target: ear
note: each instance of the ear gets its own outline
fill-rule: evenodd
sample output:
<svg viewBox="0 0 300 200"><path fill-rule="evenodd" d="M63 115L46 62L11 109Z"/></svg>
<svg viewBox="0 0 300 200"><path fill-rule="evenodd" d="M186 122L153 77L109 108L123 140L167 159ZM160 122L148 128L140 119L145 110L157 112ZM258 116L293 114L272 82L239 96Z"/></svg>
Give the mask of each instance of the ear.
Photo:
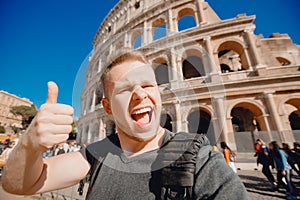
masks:
<svg viewBox="0 0 300 200"><path fill-rule="evenodd" d="M103 107L107 114L112 115L112 113L109 100L105 98L104 99L103 97L102 102Z"/></svg>

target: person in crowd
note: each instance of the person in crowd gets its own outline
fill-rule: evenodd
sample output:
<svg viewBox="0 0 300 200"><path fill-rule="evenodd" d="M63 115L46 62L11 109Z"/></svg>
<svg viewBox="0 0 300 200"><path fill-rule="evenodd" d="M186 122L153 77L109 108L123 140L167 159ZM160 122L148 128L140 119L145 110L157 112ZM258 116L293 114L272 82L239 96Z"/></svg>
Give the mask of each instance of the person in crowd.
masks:
<svg viewBox="0 0 300 200"><path fill-rule="evenodd" d="M214 151L219 152L220 151L217 145L218 144L213 144L215 145L212 145Z"/></svg>
<svg viewBox="0 0 300 200"><path fill-rule="evenodd" d="M56 146L55 150L54 151L54 156L66 153L65 149L64 148L64 143L64 142L57 145Z"/></svg>
<svg viewBox="0 0 300 200"><path fill-rule="evenodd" d="M293 145L293 149L292 150L296 153L300 154L300 144L298 142L294 142Z"/></svg>
<svg viewBox="0 0 300 200"><path fill-rule="evenodd" d="M227 164L228 164L235 173L237 173L237 171L235 165L235 158L236 156L234 151L232 151L226 143L226 141L225 143L224 141L220 143L221 148L223 149L223 155Z"/></svg>
<svg viewBox="0 0 300 200"><path fill-rule="evenodd" d="M69 147L67 152L69 153L70 152L78 151L79 149L77 146L76 140L72 139L74 140L69 140L68 143Z"/></svg>
<svg viewBox="0 0 300 200"><path fill-rule="evenodd" d="M166 194L165 199L169 195L178 195L172 193L173 189L163 190L160 181L153 178L162 168L152 169L161 149L175 135L160 126L160 120L162 103L159 90L152 67L140 51L128 49L119 51L109 59L104 73L101 78L105 96L102 101L103 107L108 114L113 116L117 127L116 133L100 141L91 144L81 150L43 159L40 153L55 145L63 142L68 139L68 134L72 131L73 113L73 108L67 105L57 103L58 87L54 82L48 82L48 95L46 103L42 105L35 118L12 153L5 168L2 181L4 189L10 193L21 194L35 194L65 188L79 183L90 171L91 180L87 194L86 199L161 199L162 191ZM211 145L205 142L196 155L195 166L195 172L191 180L194 184L192 188L191 199L248 199L247 191L239 178L226 164L220 153L213 151ZM186 197L186 189L181 185L178 194ZM166 180L172 183L176 178ZM102 150L106 151L104 156Z"/></svg>
<svg viewBox="0 0 300 200"><path fill-rule="evenodd" d="M277 175L278 187L282 186L286 188L287 193L286 193L289 198L290 198L294 197L295 193L295 191L294 187L292 183L291 176L291 167L288 162L288 155L281 149L276 141L272 141L269 145L270 153L275 162L277 171Z"/></svg>
<svg viewBox="0 0 300 200"><path fill-rule="evenodd" d="M265 142L261 139L257 139L255 144L255 148L256 152L255 155L257 158L257 165L261 164L262 166L262 172L268 180L272 185L272 190L276 190L277 188L277 184L273 175L270 169L270 167L275 168L274 163L271 157L270 158L270 153L268 147L267 147Z"/></svg>
<svg viewBox="0 0 300 200"><path fill-rule="evenodd" d="M300 177L300 171L298 167L299 153L297 156L297 153L293 150L290 148L289 144L285 143L282 143L282 148L287 155L288 157L288 162L292 168L292 170L294 170Z"/></svg>
<svg viewBox="0 0 300 200"><path fill-rule="evenodd" d="M2 169L6 164L8 158L10 154L14 147L15 143L15 141L8 140L7 142L6 140L6 147L2 153L1 152L0 159L0 174L2 174Z"/></svg>

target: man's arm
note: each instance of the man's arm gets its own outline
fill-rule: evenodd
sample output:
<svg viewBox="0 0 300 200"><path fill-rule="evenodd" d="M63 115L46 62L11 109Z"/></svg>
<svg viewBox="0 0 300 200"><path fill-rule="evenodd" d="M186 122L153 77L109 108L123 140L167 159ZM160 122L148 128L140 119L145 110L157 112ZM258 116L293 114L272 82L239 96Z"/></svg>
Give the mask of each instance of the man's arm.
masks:
<svg viewBox="0 0 300 200"><path fill-rule="evenodd" d="M46 103L42 105L39 111L24 135L20 139L14 149L11 153L3 170L2 183L3 188L8 192L16 194L31 194L44 192L66 187L73 185L80 181L88 172L90 167L84 155L79 152L75 152L45 159L42 157L42 153L56 144L66 141L69 133L72 129L73 116L73 108L67 105L56 103L58 94L58 88L56 84L52 82L48 82L48 95Z"/></svg>

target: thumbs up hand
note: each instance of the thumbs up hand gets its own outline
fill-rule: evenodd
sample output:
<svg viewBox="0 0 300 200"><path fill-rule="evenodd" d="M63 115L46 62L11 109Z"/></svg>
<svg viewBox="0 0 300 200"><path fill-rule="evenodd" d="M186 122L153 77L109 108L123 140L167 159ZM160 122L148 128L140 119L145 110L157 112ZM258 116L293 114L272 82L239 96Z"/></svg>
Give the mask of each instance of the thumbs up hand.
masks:
<svg viewBox="0 0 300 200"><path fill-rule="evenodd" d="M41 106L39 111L29 127L28 127L26 135L27 135L26 145L33 150L38 151L44 151L50 148L55 145L63 142L67 140L72 129L73 117L72 117L74 110L71 106L57 103L58 91L58 86L53 82L48 82L48 94L47 98L46 103Z"/></svg>

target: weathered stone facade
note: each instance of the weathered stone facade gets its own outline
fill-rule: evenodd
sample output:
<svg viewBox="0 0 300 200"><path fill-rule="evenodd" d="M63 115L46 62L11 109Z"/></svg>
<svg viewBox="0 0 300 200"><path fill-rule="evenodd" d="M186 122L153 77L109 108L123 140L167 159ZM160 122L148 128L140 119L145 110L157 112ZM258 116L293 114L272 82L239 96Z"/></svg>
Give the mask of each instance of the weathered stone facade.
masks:
<svg viewBox="0 0 300 200"><path fill-rule="evenodd" d="M22 128L22 120L21 116L14 116L10 111L12 106L19 106L23 105L28 106L32 106L33 104L32 102L25 98L21 98L17 96L4 91L0 90L0 125L4 126L8 132L11 126Z"/></svg>
<svg viewBox="0 0 300 200"><path fill-rule="evenodd" d="M286 34L273 34L268 38L253 33L255 26L254 22L255 16L239 15L231 19L221 20L205 0L183 0L179 1L169 0L121 0L110 12L99 27L93 42L94 47L90 59L89 67L86 76L86 86L81 96L82 108L78 128L79 133L78 142L89 143L103 138L114 131L114 123L112 118L106 115L101 105L102 91L99 80L105 60L110 53L123 46L137 48L144 51L155 70L160 88L163 102L162 125L173 131L205 132L213 144L225 140L229 146L240 153L253 151L253 141L257 138L261 138L268 142L272 140L291 143L300 140L300 46L293 43L290 37ZM191 26L187 28L184 20L192 20Z"/></svg>

